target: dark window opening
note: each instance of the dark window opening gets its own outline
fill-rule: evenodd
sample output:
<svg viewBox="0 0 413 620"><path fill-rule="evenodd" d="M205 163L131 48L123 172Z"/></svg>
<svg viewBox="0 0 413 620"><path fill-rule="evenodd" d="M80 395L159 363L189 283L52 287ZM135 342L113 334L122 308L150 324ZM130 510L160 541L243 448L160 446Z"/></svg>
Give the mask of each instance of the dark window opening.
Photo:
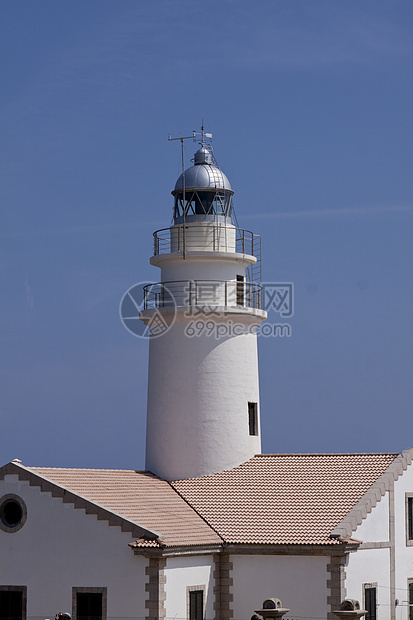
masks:
<svg viewBox="0 0 413 620"><path fill-rule="evenodd" d="M257 403L255 402L249 402L248 405L249 430L249 434L253 436L257 436L258 434L258 418Z"/></svg>
<svg viewBox="0 0 413 620"><path fill-rule="evenodd" d="M202 590L189 591L189 601L190 611L189 616L190 616L189 620L203 620L203 594L204 594Z"/></svg>
<svg viewBox="0 0 413 620"><path fill-rule="evenodd" d="M245 282L245 277L241 275L237 275L236 294L236 302L238 306L244 306L244 301L245 287L244 280Z"/></svg>
<svg viewBox="0 0 413 620"><path fill-rule="evenodd" d="M102 620L102 593L93 593L77 592L76 599L77 620Z"/></svg>
<svg viewBox="0 0 413 620"><path fill-rule="evenodd" d="M413 497L408 497L407 500L407 507L408 527L408 540L413 540Z"/></svg>
<svg viewBox="0 0 413 620"><path fill-rule="evenodd" d="M413 620L413 582L409 582L409 606L410 604L409 611L409 620Z"/></svg>
<svg viewBox="0 0 413 620"><path fill-rule="evenodd" d="M23 517L23 513L22 508L19 503L15 500L9 500L3 504L1 512L1 519L4 525L8 527L14 527L19 524Z"/></svg>
<svg viewBox="0 0 413 620"><path fill-rule="evenodd" d="M183 196L183 190L179 191L175 196L174 218L183 217L184 211L186 216L199 215L218 215L229 216L232 208L232 203L231 199L232 195L224 190L194 190L188 189L185 193L185 202Z"/></svg>
<svg viewBox="0 0 413 620"><path fill-rule="evenodd" d="M23 620L24 616L23 605L23 591L0 591L0 620Z"/></svg>
<svg viewBox="0 0 413 620"><path fill-rule="evenodd" d="M376 596L376 587L366 587L364 591L365 601L365 608L367 611L365 618L367 620L376 620L376 611L377 607Z"/></svg>
<svg viewBox="0 0 413 620"><path fill-rule="evenodd" d="M0 498L0 529L9 533L14 533L20 530L24 526L27 515L27 509L25 503L22 498L14 494L7 494ZM20 586L14 586L14 588L20 588ZM10 591L12 591L10 586Z"/></svg>

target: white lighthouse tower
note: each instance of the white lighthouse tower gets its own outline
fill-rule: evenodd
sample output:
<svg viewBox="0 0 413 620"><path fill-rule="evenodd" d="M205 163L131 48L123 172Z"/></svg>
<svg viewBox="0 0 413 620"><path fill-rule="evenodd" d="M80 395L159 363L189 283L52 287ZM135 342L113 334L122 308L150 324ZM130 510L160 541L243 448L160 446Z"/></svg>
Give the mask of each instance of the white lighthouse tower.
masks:
<svg viewBox="0 0 413 620"><path fill-rule="evenodd" d="M262 307L261 282L260 237L250 232L237 228L234 221L231 184L214 159L212 149L202 128L199 150L195 153L194 164L179 177L172 193L174 197L173 226L154 233L154 254L149 262L161 269L160 283L145 287L145 308L139 316L150 328L146 460L146 468L167 480L172 480L204 476L235 467L261 451L259 411L259 386L256 329L267 316Z"/></svg>

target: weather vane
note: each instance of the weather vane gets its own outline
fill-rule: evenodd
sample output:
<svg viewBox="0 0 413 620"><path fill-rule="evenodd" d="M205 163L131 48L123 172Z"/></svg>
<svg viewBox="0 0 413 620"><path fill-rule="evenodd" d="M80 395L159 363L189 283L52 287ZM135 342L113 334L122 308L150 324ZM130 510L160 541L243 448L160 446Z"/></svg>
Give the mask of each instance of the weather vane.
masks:
<svg viewBox="0 0 413 620"><path fill-rule="evenodd" d="M195 143L200 137L201 141L200 142L201 146L205 146L205 144L210 144L207 142L212 140L212 133L208 133L204 131L204 123L202 119L201 132L196 132L195 129L192 133L192 136L180 136L173 139L169 134L168 141L180 140L182 145L184 140L192 138Z"/></svg>
<svg viewBox="0 0 413 620"><path fill-rule="evenodd" d="M201 132L197 132L193 131L193 138L195 142L197 138L197 136L201 136L201 140L200 144L205 147L205 144L208 144L207 140L211 141L212 139L212 133L206 133L204 130L204 123L202 119Z"/></svg>

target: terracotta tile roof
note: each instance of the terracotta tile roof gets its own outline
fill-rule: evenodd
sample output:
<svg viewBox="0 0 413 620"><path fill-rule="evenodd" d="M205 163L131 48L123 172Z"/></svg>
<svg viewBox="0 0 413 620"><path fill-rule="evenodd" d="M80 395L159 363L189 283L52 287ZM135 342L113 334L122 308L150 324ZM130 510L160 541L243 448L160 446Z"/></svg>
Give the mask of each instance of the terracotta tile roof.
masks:
<svg viewBox="0 0 413 620"><path fill-rule="evenodd" d="M139 547L156 547L219 544L223 541L229 544L322 544L340 544L329 536L373 485L394 462L398 454L303 454L258 455L234 469L201 478L176 481L169 483L148 472L138 472L131 470L99 470L43 468L24 468L148 530L155 535L141 536L133 545Z"/></svg>
<svg viewBox="0 0 413 620"><path fill-rule="evenodd" d="M228 543L261 544L331 544L335 542L328 536L396 458L398 454L311 454L305 455L281 454L277 455L258 455L238 467L231 470L200 478L171 482L173 486L181 495Z"/></svg>
<svg viewBox="0 0 413 620"><path fill-rule="evenodd" d="M148 472L138 472L131 470L112 470L45 468L28 467L24 469L39 475L56 484L67 489L132 522L136 523L157 534L162 540L141 538L136 546L151 547L163 546L220 544L222 540L171 487L169 483Z"/></svg>

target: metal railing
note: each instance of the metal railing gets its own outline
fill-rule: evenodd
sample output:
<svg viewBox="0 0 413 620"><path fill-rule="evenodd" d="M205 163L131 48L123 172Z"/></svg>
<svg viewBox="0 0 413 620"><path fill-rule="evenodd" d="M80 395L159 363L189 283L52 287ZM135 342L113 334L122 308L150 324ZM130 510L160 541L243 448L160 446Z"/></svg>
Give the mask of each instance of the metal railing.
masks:
<svg viewBox="0 0 413 620"><path fill-rule="evenodd" d="M229 251L252 255L259 259L261 254L261 241L260 236L255 234L250 231L220 224L209 222L203 225L196 224L186 225L178 225L168 228L158 230L153 233L154 239L154 255L176 252L182 252L186 241L195 247L205 246L208 251Z"/></svg>
<svg viewBox="0 0 413 620"><path fill-rule="evenodd" d="M262 309L262 289L260 285L248 282L209 280L189 280L185 281L175 281L150 284L144 287L144 309L169 307L196 306L206 306L210 309L217 307L240 307Z"/></svg>
<svg viewBox="0 0 413 620"><path fill-rule="evenodd" d="M154 232L154 256L176 252L183 254L187 252L196 251L226 252L247 254L255 257L257 261L246 268L247 281L260 285L262 280L261 259L261 237L247 230L212 222L201 224L177 225Z"/></svg>

